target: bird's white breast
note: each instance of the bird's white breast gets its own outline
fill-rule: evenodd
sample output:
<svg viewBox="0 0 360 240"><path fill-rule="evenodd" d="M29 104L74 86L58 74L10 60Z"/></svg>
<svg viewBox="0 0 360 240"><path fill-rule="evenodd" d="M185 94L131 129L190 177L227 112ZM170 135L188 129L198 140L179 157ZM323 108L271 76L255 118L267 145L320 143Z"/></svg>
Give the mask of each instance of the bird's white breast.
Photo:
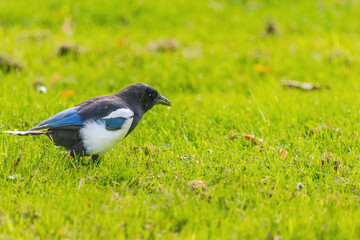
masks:
<svg viewBox="0 0 360 240"><path fill-rule="evenodd" d="M83 128L80 129L80 134L82 138L84 147L88 155L101 155L105 153L112 147L122 140L128 132L131 126L133 119L133 112L128 109L118 109L107 116L103 119L107 119L119 117L123 117L126 119L119 130L107 130L106 127L105 122L97 120L90 120L85 123Z"/></svg>

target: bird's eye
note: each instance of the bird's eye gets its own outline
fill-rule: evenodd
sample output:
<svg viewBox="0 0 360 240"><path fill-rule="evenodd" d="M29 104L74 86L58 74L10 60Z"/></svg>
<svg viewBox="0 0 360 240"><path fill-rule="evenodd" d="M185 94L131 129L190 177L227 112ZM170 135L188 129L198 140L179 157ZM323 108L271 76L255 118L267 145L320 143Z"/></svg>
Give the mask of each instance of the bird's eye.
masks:
<svg viewBox="0 0 360 240"><path fill-rule="evenodd" d="M151 92L153 93L149 93L148 96L152 98L154 98L158 95L157 94L156 92Z"/></svg>

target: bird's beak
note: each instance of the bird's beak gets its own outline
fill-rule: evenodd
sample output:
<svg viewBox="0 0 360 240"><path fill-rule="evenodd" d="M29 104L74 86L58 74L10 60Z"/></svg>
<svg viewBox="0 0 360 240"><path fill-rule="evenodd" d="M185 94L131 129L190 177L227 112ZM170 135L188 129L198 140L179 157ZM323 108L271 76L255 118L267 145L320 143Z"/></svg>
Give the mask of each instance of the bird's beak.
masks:
<svg viewBox="0 0 360 240"><path fill-rule="evenodd" d="M156 102L156 104L164 105L168 106L172 106L171 105L170 101L166 98L160 95Z"/></svg>

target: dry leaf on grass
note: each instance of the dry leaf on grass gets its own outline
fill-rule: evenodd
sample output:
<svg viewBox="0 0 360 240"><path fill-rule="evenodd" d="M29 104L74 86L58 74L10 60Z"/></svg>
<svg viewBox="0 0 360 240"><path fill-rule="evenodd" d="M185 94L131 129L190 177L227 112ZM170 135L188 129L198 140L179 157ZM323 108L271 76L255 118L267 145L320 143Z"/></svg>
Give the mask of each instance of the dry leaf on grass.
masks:
<svg viewBox="0 0 360 240"><path fill-rule="evenodd" d="M292 88L295 88L307 91L320 90L324 88L321 85L309 83L305 83L296 81L288 80L285 80L281 81L281 83L284 87ZM326 89L330 89L330 87L328 86L326 86Z"/></svg>
<svg viewBox="0 0 360 240"><path fill-rule="evenodd" d="M62 77L58 74L55 74L52 79L50 85L52 87L53 87L58 83L61 78Z"/></svg>
<svg viewBox="0 0 360 240"><path fill-rule="evenodd" d="M258 145L253 148L257 151L261 151L262 150L262 146L260 145Z"/></svg>
<svg viewBox="0 0 360 240"><path fill-rule="evenodd" d="M132 150L136 151L140 150L144 152L146 156L153 154L156 154L163 150L161 149L160 148L153 145L146 145L144 146L134 146L133 145Z"/></svg>
<svg viewBox="0 0 360 240"><path fill-rule="evenodd" d="M267 21L266 24L264 31L264 33L266 36L270 36L279 34L279 31L277 26L274 21L274 20L271 19Z"/></svg>
<svg viewBox="0 0 360 240"><path fill-rule="evenodd" d="M20 162L22 157L20 153L20 156L13 162L12 166L12 170L15 171L16 171L16 169Z"/></svg>
<svg viewBox="0 0 360 240"><path fill-rule="evenodd" d="M288 156L288 152L284 149L280 149L280 158L284 159Z"/></svg>
<svg viewBox="0 0 360 240"><path fill-rule="evenodd" d="M321 159L322 165L323 167L327 165L331 165L336 172L338 169L342 169L345 166L344 163L341 162L339 158L336 157L331 154L326 154L322 160Z"/></svg>
<svg viewBox="0 0 360 240"><path fill-rule="evenodd" d="M260 74L270 73L272 71L272 67L268 66L265 66L260 64L256 64L254 67L254 70Z"/></svg>
<svg viewBox="0 0 360 240"><path fill-rule="evenodd" d="M268 176L265 178L260 180L260 183L265 184L270 180L274 179L273 178Z"/></svg>
<svg viewBox="0 0 360 240"><path fill-rule="evenodd" d="M8 73L12 71L17 71L22 70L23 67L22 64L11 59L3 56L0 56L0 70L1 70L6 73Z"/></svg>
<svg viewBox="0 0 360 240"><path fill-rule="evenodd" d="M118 46L122 46L126 44L127 42L127 40L122 38L117 40L117 44Z"/></svg>
<svg viewBox="0 0 360 240"><path fill-rule="evenodd" d="M172 52L178 49L180 45L179 41L175 38L169 38L165 39L161 39L157 41L153 42L149 42L148 47L148 49L152 51L165 52Z"/></svg>
<svg viewBox="0 0 360 240"><path fill-rule="evenodd" d="M85 178L82 178L79 180L79 184L77 190L80 190L81 187L83 182L85 181Z"/></svg>
<svg viewBox="0 0 360 240"><path fill-rule="evenodd" d="M80 189L82 185L85 181L86 180L87 180L91 183L92 181L97 179L99 177L96 175L94 176L90 176L83 178L82 177L79 181L79 184L77 190L81 190Z"/></svg>
<svg viewBox="0 0 360 240"><path fill-rule="evenodd" d="M261 144L265 143L263 141L263 139L255 137L256 136L252 135L243 134L243 137L252 141L252 143L257 144Z"/></svg>
<svg viewBox="0 0 360 240"><path fill-rule="evenodd" d="M234 130L231 130L228 134L228 138L231 140L237 140L240 134ZM227 136L225 136L225 139L227 139Z"/></svg>
<svg viewBox="0 0 360 240"><path fill-rule="evenodd" d="M76 58L77 57L81 54L80 47L78 45L70 44L64 44L58 47L56 55L61 57L62 56L72 56Z"/></svg>
<svg viewBox="0 0 360 240"><path fill-rule="evenodd" d="M245 134L241 134L239 133L235 130L231 130L225 138L230 140L237 141L238 139L238 138L242 137L246 139L251 140L252 143L256 145L255 147L254 145L254 150L259 151L261 151L263 148L263 146L262 146L264 143L263 139L255 137L254 135Z"/></svg>
<svg viewBox="0 0 360 240"><path fill-rule="evenodd" d="M201 180L191 180L193 181L189 181L187 184L187 186L193 190L198 190L202 189L200 190L205 191L207 187L206 186Z"/></svg>
<svg viewBox="0 0 360 240"><path fill-rule="evenodd" d="M64 20L63 24L62 25L62 29L66 36L71 37L73 34L72 24L72 20L71 17L66 17Z"/></svg>
<svg viewBox="0 0 360 240"><path fill-rule="evenodd" d="M68 97L75 94L75 90L65 90L61 92L61 97L64 98Z"/></svg>

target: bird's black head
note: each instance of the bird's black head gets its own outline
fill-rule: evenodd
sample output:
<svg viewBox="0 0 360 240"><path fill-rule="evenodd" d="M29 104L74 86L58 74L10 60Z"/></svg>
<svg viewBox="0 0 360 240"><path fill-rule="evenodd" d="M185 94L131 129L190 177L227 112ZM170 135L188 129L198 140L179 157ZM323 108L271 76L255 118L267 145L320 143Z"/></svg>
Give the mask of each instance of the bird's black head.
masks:
<svg viewBox="0 0 360 240"><path fill-rule="evenodd" d="M170 101L161 95L156 89L149 85L142 83L136 83L129 86L120 92L118 93L125 93L130 94L135 97L136 97L137 101L140 105L144 112L150 110L153 106L158 104L162 105L171 106L171 105Z"/></svg>

